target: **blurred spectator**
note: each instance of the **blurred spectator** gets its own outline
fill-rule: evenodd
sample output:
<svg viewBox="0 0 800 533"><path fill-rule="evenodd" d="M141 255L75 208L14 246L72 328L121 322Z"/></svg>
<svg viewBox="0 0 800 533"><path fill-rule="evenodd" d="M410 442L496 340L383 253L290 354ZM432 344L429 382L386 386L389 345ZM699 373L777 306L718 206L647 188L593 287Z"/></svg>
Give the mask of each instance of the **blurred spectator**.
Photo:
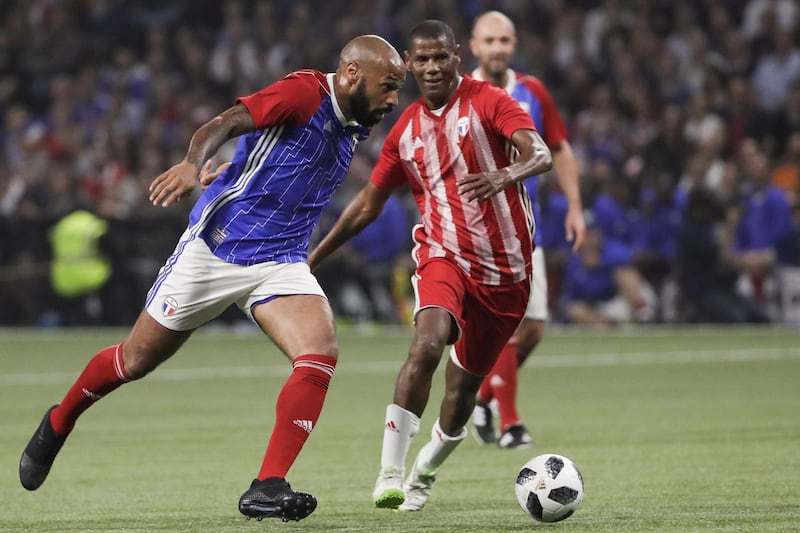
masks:
<svg viewBox="0 0 800 533"><path fill-rule="evenodd" d="M713 67L717 73L726 78L739 77L748 77L751 73L753 66L753 55L745 36L740 30L733 28L725 33L721 47L711 52L709 59L709 65Z"/></svg>
<svg viewBox="0 0 800 533"><path fill-rule="evenodd" d="M782 150L787 150L789 146L788 137L794 132L800 131L800 82L796 82L791 88L787 101L785 112L780 115L772 130L775 138L775 147L778 151L770 152L770 155L781 155Z"/></svg>
<svg viewBox="0 0 800 533"><path fill-rule="evenodd" d="M765 311L756 303L738 293L735 286L740 272L730 260L724 236L724 210L711 189L698 185L689 192L683 218L677 233L677 246L676 261L684 318L693 322L728 323L739 323L746 322L763 323L769 321Z"/></svg>
<svg viewBox="0 0 800 533"><path fill-rule="evenodd" d="M776 168L772 171L771 180L772 184L783 192L792 208L796 211L800 206L800 129L791 133L786 142L785 154Z"/></svg>
<svg viewBox="0 0 800 533"><path fill-rule="evenodd" d="M102 310L97 293L107 282L111 274L110 260L100 251L100 239L108 232L108 224L91 212L83 210L76 210L59 219L53 227L50 237L52 248L52 260L50 268L50 284L57 297L57 317L52 318L60 325L76 325L97 324Z"/></svg>
<svg viewBox="0 0 800 533"><path fill-rule="evenodd" d="M735 76L729 79L728 86L729 93L726 107L724 113L726 124L725 154L730 157L738 153L740 144L743 139L750 137L761 139L768 134L765 127L768 122L763 112L756 108L753 91L746 79L740 76Z"/></svg>
<svg viewBox="0 0 800 533"><path fill-rule="evenodd" d="M771 170L768 159L763 151L757 149L745 153L741 158L746 180L745 185L750 188L742 203L734 212L735 232L732 244L733 262L742 274L743 289L756 300L766 303L774 298L776 266L780 264L789 265L795 263L792 220L790 205L783 191L771 184Z"/></svg>
<svg viewBox="0 0 800 533"><path fill-rule="evenodd" d="M601 325L611 325L629 322L647 322L655 319L656 305L655 294L639 274L633 264L631 249L613 240L604 239L602 232L595 224L587 228L586 238L582 249L571 257L567 264L562 298L565 315L570 322L578 324Z"/></svg>
<svg viewBox="0 0 800 533"><path fill-rule="evenodd" d="M636 208L635 195L631 181L623 177L614 177L605 181L600 192L593 204L593 211L594 223L599 229L606 241L612 241L621 247L627 248L631 254L635 243L637 227L639 223L639 213Z"/></svg>
<svg viewBox="0 0 800 533"><path fill-rule="evenodd" d="M259 62L259 55L255 41L250 34L243 3L229 0L223 3L224 18L222 31L218 34L217 41L211 54L209 65L210 73L214 80L220 83L231 86L236 94L244 94L253 86L259 83L264 78L263 71Z"/></svg>
<svg viewBox="0 0 800 533"><path fill-rule="evenodd" d="M749 40L753 40L766 33L776 27L781 30L790 32L797 28L798 6L794 0L749 0L744 10L743 21L743 32Z"/></svg>
<svg viewBox="0 0 800 533"><path fill-rule="evenodd" d="M800 80L800 51L795 44L793 34L787 31L778 31L772 37L773 50L757 60L752 77L752 83L755 91L757 104L761 109L770 113L777 114L785 105L792 85Z"/></svg>
<svg viewBox="0 0 800 533"><path fill-rule="evenodd" d="M680 213L670 179L667 175L661 175L653 184L642 189L639 198L639 216L635 225L633 250L634 262L638 270L659 295L662 285L670 274L675 259L676 245L676 237L680 220Z"/></svg>
<svg viewBox="0 0 800 533"><path fill-rule="evenodd" d="M663 107L657 126L658 130L654 138L645 148L643 156L645 163L645 172L650 175L666 174L672 182L673 187L677 184L684 170L690 145L683 135L683 108L674 104L670 104Z"/></svg>

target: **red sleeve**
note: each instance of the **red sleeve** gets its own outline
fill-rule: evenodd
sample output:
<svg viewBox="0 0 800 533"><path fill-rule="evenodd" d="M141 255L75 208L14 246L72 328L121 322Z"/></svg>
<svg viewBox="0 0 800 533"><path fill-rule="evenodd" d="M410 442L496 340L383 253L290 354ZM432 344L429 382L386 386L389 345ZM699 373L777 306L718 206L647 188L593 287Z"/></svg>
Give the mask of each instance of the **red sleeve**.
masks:
<svg viewBox="0 0 800 533"><path fill-rule="evenodd" d="M241 103L245 105L250 113L258 130L278 124L297 126L304 124L314 115L327 91L319 74L307 71L300 71L288 75L280 80L255 93L237 99L235 103Z"/></svg>
<svg viewBox="0 0 800 533"><path fill-rule="evenodd" d="M521 129L537 130L530 115L524 111L517 101L512 97L503 89L484 83L481 90L485 98L481 98L486 104L487 116L491 118L495 127L505 138L510 140L514 132Z"/></svg>
<svg viewBox="0 0 800 533"><path fill-rule="evenodd" d="M530 89L539 101L542 109L542 118L544 126L544 131L540 132L548 146L552 148L557 146L569 137L568 131L550 93L545 86L539 79L532 76L525 76L520 80L524 85Z"/></svg>
<svg viewBox="0 0 800 533"><path fill-rule="evenodd" d="M401 125L406 123L401 117L388 134L384 142L380 155L371 175L371 180L373 184L380 188L396 188L408 184L408 179L403 168L399 153L399 139L402 129Z"/></svg>

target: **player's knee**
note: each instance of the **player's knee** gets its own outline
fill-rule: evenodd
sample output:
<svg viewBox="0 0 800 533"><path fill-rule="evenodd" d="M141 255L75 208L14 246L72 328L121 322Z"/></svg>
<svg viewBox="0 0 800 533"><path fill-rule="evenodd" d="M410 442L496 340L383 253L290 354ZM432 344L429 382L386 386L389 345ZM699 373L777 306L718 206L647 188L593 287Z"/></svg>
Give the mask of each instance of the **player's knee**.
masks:
<svg viewBox="0 0 800 533"><path fill-rule="evenodd" d="M441 339L429 336L425 336L414 339L409 350L409 359L416 364L432 372L438 365L445 347L445 342Z"/></svg>
<svg viewBox="0 0 800 533"><path fill-rule="evenodd" d="M318 349L313 351L316 353L338 359L339 351L338 344L335 339L332 339L322 343Z"/></svg>
<svg viewBox="0 0 800 533"><path fill-rule="evenodd" d="M290 340L284 348L289 348L289 352L296 351L296 355L300 355L312 353L338 358L339 352L338 342L336 333L332 323L330 324L317 324L309 326L310 332L306 331L298 331L292 340Z"/></svg>
<svg viewBox="0 0 800 533"><path fill-rule="evenodd" d="M141 379L157 367L163 359L156 354L152 348L141 344L131 343L125 343L123 346L123 356L124 372L128 379L133 380Z"/></svg>

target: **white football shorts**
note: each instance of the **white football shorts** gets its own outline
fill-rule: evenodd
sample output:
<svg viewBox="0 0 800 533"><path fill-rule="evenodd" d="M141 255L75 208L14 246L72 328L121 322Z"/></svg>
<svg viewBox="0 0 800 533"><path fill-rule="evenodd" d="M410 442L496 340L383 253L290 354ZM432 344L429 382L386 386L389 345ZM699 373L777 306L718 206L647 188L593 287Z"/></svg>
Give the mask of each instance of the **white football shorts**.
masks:
<svg viewBox="0 0 800 533"><path fill-rule="evenodd" d="M264 303L278 296L295 295L317 295L327 297L306 263L287 263L269 262L246 266L229 263L215 256L200 237L190 238L188 232L183 234L173 254L161 269L147 296L145 307L149 315L160 324L173 331L186 331L195 329L220 315L232 304L236 304L249 319L253 320L251 309L255 304Z"/></svg>
<svg viewBox="0 0 800 533"><path fill-rule="evenodd" d="M531 290L529 299L524 318L526 319L546 321L548 318L548 295L544 256L544 252L542 248L538 247L533 251L532 258L532 264L533 268Z"/></svg>

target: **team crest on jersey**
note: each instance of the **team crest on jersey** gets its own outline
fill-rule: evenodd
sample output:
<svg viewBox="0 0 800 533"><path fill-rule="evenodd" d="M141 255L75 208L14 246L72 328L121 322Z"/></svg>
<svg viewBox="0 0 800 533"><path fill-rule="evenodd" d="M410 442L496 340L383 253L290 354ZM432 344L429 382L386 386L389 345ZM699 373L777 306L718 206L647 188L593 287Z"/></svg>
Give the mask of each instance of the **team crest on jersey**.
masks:
<svg viewBox="0 0 800 533"><path fill-rule="evenodd" d="M178 302L173 298L167 295L164 299L162 306L162 313L165 317L173 315L176 311L178 307Z"/></svg>
<svg viewBox="0 0 800 533"><path fill-rule="evenodd" d="M459 137L463 137L468 133L469 129L469 117L460 117L457 122L457 132Z"/></svg>

